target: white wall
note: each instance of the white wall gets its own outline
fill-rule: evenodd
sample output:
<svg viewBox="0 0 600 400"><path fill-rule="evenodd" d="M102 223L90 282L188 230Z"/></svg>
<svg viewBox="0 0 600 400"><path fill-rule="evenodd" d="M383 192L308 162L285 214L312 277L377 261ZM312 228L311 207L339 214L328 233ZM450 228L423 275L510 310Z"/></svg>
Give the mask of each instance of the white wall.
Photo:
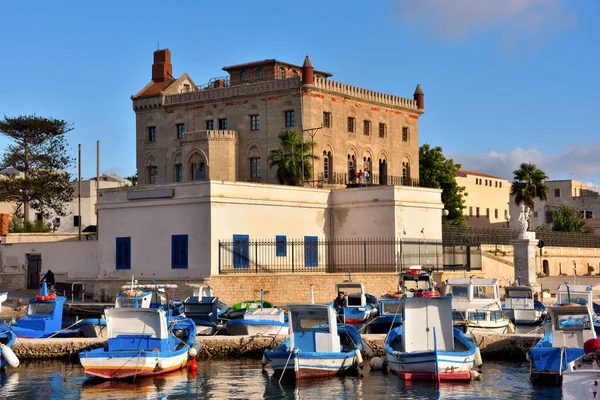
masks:
<svg viewBox="0 0 600 400"><path fill-rule="evenodd" d="M98 273L98 242L94 241L83 241L73 242L49 242L4 244L0 245L0 255L2 262L2 272L7 273L27 272L27 254L41 255L42 261L42 276L50 268L55 274L57 280L64 278L67 279L92 279L97 277Z"/></svg>

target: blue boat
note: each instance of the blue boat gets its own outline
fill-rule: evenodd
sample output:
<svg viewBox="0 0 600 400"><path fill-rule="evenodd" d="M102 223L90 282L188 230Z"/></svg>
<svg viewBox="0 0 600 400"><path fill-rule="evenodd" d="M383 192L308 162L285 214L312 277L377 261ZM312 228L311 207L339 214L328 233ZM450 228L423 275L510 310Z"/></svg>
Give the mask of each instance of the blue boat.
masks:
<svg viewBox="0 0 600 400"><path fill-rule="evenodd" d="M18 359L12 350L12 346L13 346L17 338L15 333L9 327L5 326L0 326L0 373L4 373L6 365L14 368L18 367L19 363Z"/></svg>
<svg viewBox="0 0 600 400"><path fill-rule="evenodd" d="M375 317L378 313L377 306L377 299L372 295L366 293L362 283L346 281L347 282L339 282L335 284L336 294L343 291L345 295L345 304L338 317L340 321L345 324L349 324L360 327L370 319ZM333 308L335 300L330 303Z"/></svg>
<svg viewBox="0 0 600 400"><path fill-rule="evenodd" d="M546 314L546 306L539 301L534 299L534 290L531 286L519 285L513 286L505 286L505 301L502 307L505 316L509 318L516 325L526 325L537 324L545 318Z"/></svg>
<svg viewBox="0 0 600 400"><path fill-rule="evenodd" d="M223 303L218 301L218 298L213 295L213 289L209 286L202 286L198 287L193 287L193 294L183 302L185 316L191 319L195 322L197 330L197 335L214 335L222 326L220 320L227 311L227 306Z"/></svg>
<svg viewBox="0 0 600 400"><path fill-rule="evenodd" d="M593 302L593 287L590 285L578 285L560 284L557 291L557 301L554 305L558 305L566 303L574 303L587 306L591 313L595 330L597 334L600 334L600 305Z"/></svg>
<svg viewBox="0 0 600 400"><path fill-rule="evenodd" d="M574 303L562 303L561 305L549 307L549 313L551 321L548 332L544 336L527 354L531 369L531 380L535 382L549 381L549 383L560 383L562 372L566 370L569 363L584 354L583 346L587 340L597 338L592 322L592 316L588 307Z"/></svg>
<svg viewBox="0 0 600 400"><path fill-rule="evenodd" d="M199 344L194 344L196 333L196 326L192 320L182 317L169 317L164 310L153 308L133 308L125 307L105 310L108 334L108 343L106 347L79 353L80 362L85 370L85 374L107 379L118 379L160 375L185 368L189 358L195 357L199 348Z"/></svg>
<svg viewBox="0 0 600 400"><path fill-rule="evenodd" d="M385 339L384 344L385 355L391 372L407 380L458 381L470 381L473 375L479 373L471 372L475 367L479 367L482 363L478 347L459 329L453 327L452 312L452 297L408 297L403 300L403 325L392 329Z"/></svg>
<svg viewBox="0 0 600 400"><path fill-rule="evenodd" d="M272 336L281 335L287 335L289 332L289 325L287 320L285 310L278 308L262 308L262 307L245 313L242 319L233 319L226 322L225 328L228 335Z"/></svg>
<svg viewBox="0 0 600 400"><path fill-rule="evenodd" d="M301 305L289 305L290 338L280 345L271 350L266 350L263 357L263 366L270 365L277 377L285 376L297 379L314 378L332 375L342 375L355 373L362 364L362 338L354 326L337 323L337 315L334 309L328 305L303 304Z"/></svg>
<svg viewBox="0 0 600 400"><path fill-rule="evenodd" d="M387 334L391 329L402 325L402 299L386 298L381 298L378 303L378 316L368 324L368 332L374 334Z"/></svg>
<svg viewBox="0 0 600 400"><path fill-rule="evenodd" d="M24 338L73 337L77 336L78 328L75 326L69 327L67 323L65 327L62 320L63 319L63 307L66 300L65 296L58 296L54 293L49 293L46 282L43 282L40 294L29 301L25 317L18 320L15 325L10 325L10 329L20 338Z"/></svg>

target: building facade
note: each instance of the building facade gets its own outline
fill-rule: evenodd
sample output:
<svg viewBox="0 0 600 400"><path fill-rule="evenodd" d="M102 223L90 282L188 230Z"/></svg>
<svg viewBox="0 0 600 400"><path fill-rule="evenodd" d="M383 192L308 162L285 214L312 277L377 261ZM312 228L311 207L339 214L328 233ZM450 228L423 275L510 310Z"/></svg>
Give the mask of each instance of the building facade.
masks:
<svg viewBox="0 0 600 400"><path fill-rule="evenodd" d="M467 225L475 227L490 227L499 228L508 226L510 191L510 183L505 179L478 172L466 171L461 169L456 172L456 181L459 186L465 187L464 193L467 194L463 197L466 208L463 210L463 214L467 216Z"/></svg>
<svg viewBox="0 0 600 400"><path fill-rule="evenodd" d="M570 205L576 208L586 220L586 226L597 234L600 234L600 194L597 187L585 183L577 180L549 180L544 182L549 188L547 201L543 202L538 199L534 201L534 209L531 220L531 229L534 230L540 227L551 230L553 224L555 211L562 205ZM514 202L514 196L511 196L510 213L517 219L521 209Z"/></svg>
<svg viewBox="0 0 600 400"><path fill-rule="evenodd" d="M315 70L307 56L302 67L272 59L225 67L228 77L214 78L206 85L198 87L186 73L173 79L169 50L159 50L154 53L151 82L132 98L136 119L136 160L140 184L160 184L198 180L248 181L277 184L276 171L268 166L269 152L280 147L279 133L287 129L294 129L302 134L302 140L317 142L312 152L320 158L314 161L313 183L328 185L349 183L352 168L355 173L369 169L371 184L415 185L418 177L418 118L424 111L424 94L418 85L412 100L372 91L329 80L332 74Z"/></svg>

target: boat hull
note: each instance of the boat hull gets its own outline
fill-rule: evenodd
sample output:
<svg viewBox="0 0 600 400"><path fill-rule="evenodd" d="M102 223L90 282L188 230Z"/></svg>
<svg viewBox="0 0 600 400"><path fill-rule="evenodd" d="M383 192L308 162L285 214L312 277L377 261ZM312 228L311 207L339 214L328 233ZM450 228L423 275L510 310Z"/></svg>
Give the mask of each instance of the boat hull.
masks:
<svg viewBox="0 0 600 400"><path fill-rule="evenodd" d="M436 352L424 352L422 353L387 354L387 357L390 371L406 380L434 380L438 379L444 381L471 381L471 370L475 364L474 359L474 353L467 356L461 353L453 355L449 352L437 352L437 374L436 371Z"/></svg>
<svg viewBox="0 0 600 400"><path fill-rule="evenodd" d="M85 374L107 379L122 379L134 377L155 376L183 369L186 365L188 358L187 348L186 350L175 355L165 356L156 352L124 352L118 355L109 357L104 356L100 357L85 357L85 355L80 356L80 361L85 370Z"/></svg>
<svg viewBox="0 0 600 400"><path fill-rule="evenodd" d="M101 319L85 319L78 325L79 329L79 335L83 337L90 338L107 338L108 334L106 325L106 321Z"/></svg>
<svg viewBox="0 0 600 400"><path fill-rule="evenodd" d="M571 371L563 373L562 378L562 395L564 400L575 400L589 398L598 397L598 394L594 395L594 392L599 392L600 376L600 369L589 369L587 370Z"/></svg>
<svg viewBox="0 0 600 400"><path fill-rule="evenodd" d="M535 324L541 319L542 313L541 311L534 309L504 309L505 316L512 320L516 325L530 325Z"/></svg>
<svg viewBox="0 0 600 400"><path fill-rule="evenodd" d="M454 324L455 327L460 329L466 334L486 334L490 333L503 334L511 333L509 326L511 322L507 317L502 321L491 323L464 323Z"/></svg>
<svg viewBox="0 0 600 400"><path fill-rule="evenodd" d="M349 375L357 372L358 368L358 362L355 353L331 353L328 355L320 355L317 353L297 353L290 356L290 352L273 352L267 351L265 355L274 371L274 375L279 378L282 375L287 378L303 379L314 378L338 375Z"/></svg>
<svg viewBox="0 0 600 400"><path fill-rule="evenodd" d="M280 325L253 323L250 324L241 322L242 320L233 320L226 324L227 335L265 336L288 335L289 331L288 326Z"/></svg>

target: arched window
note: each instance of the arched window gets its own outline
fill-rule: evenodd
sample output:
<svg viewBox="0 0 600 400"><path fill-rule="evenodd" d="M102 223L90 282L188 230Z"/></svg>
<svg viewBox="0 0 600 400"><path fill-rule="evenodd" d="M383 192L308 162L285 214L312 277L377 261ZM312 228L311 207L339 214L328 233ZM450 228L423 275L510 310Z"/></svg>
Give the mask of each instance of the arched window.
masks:
<svg viewBox="0 0 600 400"><path fill-rule="evenodd" d="M242 70L240 73L240 78L242 82L247 82L249 79L249 75L247 70Z"/></svg>
<svg viewBox="0 0 600 400"><path fill-rule="evenodd" d="M199 164L193 163L191 164L190 171L190 175L192 178L192 180L205 180L206 178L206 167L204 162L200 162Z"/></svg>
<svg viewBox="0 0 600 400"><path fill-rule="evenodd" d="M387 160L385 159L379 159L379 184L382 185L387 185Z"/></svg>
<svg viewBox="0 0 600 400"><path fill-rule="evenodd" d="M265 69L262 67L257 70L257 78L260 79L265 79Z"/></svg>
<svg viewBox="0 0 600 400"><path fill-rule="evenodd" d="M410 169L410 163L407 161L403 161L402 164L402 184L405 185L410 185L411 178Z"/></svg>
<svg viewBox="0 0 600 400"><path fill-rule="evenodd" d="M371 170L371 159L372 158L364 156L366 157L363 157L363 169L366 170Z"/></svg>
<svg viewBox="0 0 600 400"><path fill-rule="evenodd" d="M286 72L285 68L281 67L279 67L278 70L278 78L281 79L285 79L286 77Z"/></svg>
<svg viewBox="0 0 600 400"><path fill-rule="evenodd" d="M332 182L332 174L333 176L332 169L332 154L331 152L323 151L323 173L324 181L328 183Z"/></svg>

